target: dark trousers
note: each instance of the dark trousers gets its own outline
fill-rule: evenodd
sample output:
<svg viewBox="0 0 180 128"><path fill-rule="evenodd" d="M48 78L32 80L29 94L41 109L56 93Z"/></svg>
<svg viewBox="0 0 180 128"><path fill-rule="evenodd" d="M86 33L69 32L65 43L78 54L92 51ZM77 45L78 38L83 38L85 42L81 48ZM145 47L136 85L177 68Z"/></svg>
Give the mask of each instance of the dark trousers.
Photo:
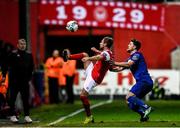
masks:
<svg viewBox="0 0 180 128"><path fill-rule="evenodd" d="M30 112L29 114L29 85L28 81L24 82L23 83L20 79L19 81L13 82L9 82L9 98L10 114L12 115L16 115L15 107L15 103L18 92L20 92L23 103L24 115L25 116L29 116Z"/></svg>
<svg viewBox="0 0 180 128"><path fill-rule="evenodd" d="M6 99L3 94L0 93L0 111L2 107L3 109L4 105L5 107Z"/></svg>
<svg viewBox="0 0 180 128"><path fill-rule="evenodd" d="M60 85L59 92L59 96L60 102L66 102L67 100L67 94L66 89L66 85Z"/></svg>
<svg viewBox="0 0 180 128"><path fill-rule="evenodd" d="M66 87L67 97L67 101L65 102L70 103L74 103L74 98L73 85L75 75L71 76L67 76L66 74Z"/></svg>
<svg viewBox="0 0 180 128"><path fill-rule="evenodd" d="M58 78L53 78L49 77L48 79L49 85L49 99L50 103L59 103L59 89Z"/></svg>

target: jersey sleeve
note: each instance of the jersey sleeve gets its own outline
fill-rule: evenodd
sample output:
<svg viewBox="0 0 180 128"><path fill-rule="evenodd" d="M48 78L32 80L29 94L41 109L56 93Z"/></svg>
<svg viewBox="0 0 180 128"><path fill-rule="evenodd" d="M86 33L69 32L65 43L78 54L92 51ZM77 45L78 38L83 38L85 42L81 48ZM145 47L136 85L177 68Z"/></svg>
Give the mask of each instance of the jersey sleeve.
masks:
<svg viewBox="0 0 180 128"><path fill-rule="evenodd" d="M110 54L106 51L102 51L104 52L101 52L102 57L103 55L103 60L108 61L110 60Z"/></svg>
<svg viewBox="0 0 180 128"><path fill-rule="evenodd" d="M139 60L140 56L140 54L136 53L129 59L131 60L135 62L135 63Z"/></svg>

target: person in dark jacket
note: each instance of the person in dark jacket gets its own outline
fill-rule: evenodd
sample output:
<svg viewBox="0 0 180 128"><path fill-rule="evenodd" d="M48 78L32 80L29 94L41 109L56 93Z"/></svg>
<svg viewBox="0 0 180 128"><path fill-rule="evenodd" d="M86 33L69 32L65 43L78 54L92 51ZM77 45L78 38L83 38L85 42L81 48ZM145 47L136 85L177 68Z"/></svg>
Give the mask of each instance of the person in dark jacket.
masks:
<svg viewBox="0 0 180 128"><path fill-rule="evenodd" d="M29 116L29 81L31 80L32 74L34 68L34 64L32 54L27 52L26 50L27 48L26 40L24 39L19 39L17 45L17 49L12 51L8 56L6 60L6 64L2 69L3 78L5 78L5 74L6 74L8 70L9 76L9 92L10 96L9 96L10 114L11 112L10 121L11 121L15 123L19 121L15 115L15 103L18 92L20 92L22 98L24 111L24 117L25 115L24 121L27 123L31 123L32 121L32 120Z"/></svg>

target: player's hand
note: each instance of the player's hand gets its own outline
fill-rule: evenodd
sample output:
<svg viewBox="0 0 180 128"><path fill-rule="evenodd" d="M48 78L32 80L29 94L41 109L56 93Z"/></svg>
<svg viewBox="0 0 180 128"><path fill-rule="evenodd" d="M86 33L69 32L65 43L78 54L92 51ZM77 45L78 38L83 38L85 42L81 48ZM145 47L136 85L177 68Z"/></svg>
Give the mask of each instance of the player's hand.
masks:
<svg viewBox="0 0 180 128"><path fill-rule="evenodd" d="M114 66L109 69L109 70L113 72L119 72L123 70L123 67L115 66Z"/></svg>
<svg viewBox="0 0 180 128"><path fill-rule="evenodd" d="M102 52L94 47L92 47L91 50L96 53L99 54Z"/></svg>
<svg viewBox="0 0 180 128"><path fill-rule="evenodd" d="M97 49L94 47L91 48L92 51L96 51Z"/></svg>
<svg viewBox="0 0 180 128"><path fill-rule="evenodd" d="M85 62L89 60L89 57L84 57L83 59L82 57L82 62Z"/></svg>

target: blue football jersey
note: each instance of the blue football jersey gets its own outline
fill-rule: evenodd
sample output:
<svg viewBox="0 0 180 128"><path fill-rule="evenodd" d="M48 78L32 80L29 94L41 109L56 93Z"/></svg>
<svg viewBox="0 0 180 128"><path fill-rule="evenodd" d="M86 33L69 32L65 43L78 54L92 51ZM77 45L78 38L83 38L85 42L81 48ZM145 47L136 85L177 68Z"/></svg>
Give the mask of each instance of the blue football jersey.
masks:
<svg viewBox="0 0 180 128"><path fill-rule="evenodd" d="M134 63L130 68L131 71L133 75L137 82L138 81L143 81L152 82L152 80L148 72L147 66L143 55L141 54L143 53L137 52L134 53L127 59L133 61Z"/></svg>

